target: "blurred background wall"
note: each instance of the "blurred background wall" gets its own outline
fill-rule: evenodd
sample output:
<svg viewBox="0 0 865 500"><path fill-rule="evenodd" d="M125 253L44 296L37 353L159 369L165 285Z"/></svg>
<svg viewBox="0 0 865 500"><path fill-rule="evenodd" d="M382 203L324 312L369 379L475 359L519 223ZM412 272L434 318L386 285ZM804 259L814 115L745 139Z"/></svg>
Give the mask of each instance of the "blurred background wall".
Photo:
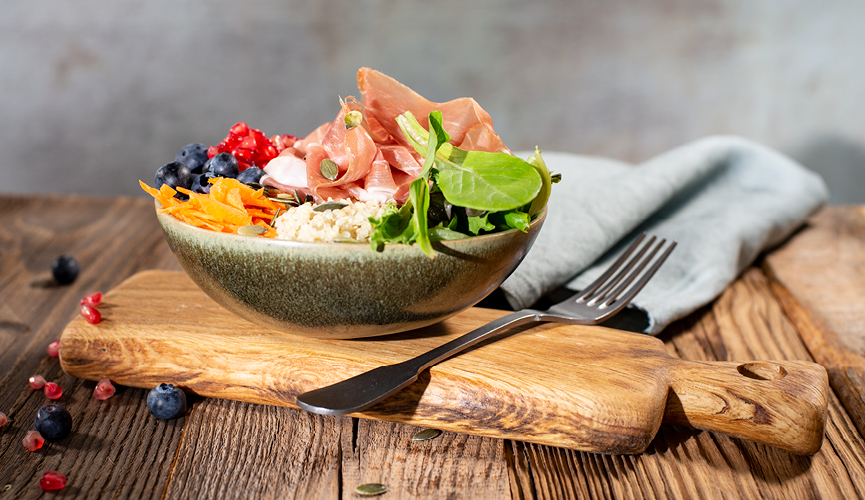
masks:
<svg viewBox="0 0 865 500"><path fill-rule="evenodd" d="M428 2L385 0L261 1L221 2L47 0L4 2L0 17L0 186L2 192L51 192L142 195L137 179L152 183L155 171L188 142L219 143L234 122L245 121L269 135L283 132L302 136L337 114L339 96L357 95L355 73L361 65L379 69L436 102L473 95L490 114L501 137L513 149L557 150L640 162L673 147L709 134L735 134L754 139L788 154L825 177L834 203L865 202L865 2L854 0L700 1L541 1L443 0Z"/></svg>

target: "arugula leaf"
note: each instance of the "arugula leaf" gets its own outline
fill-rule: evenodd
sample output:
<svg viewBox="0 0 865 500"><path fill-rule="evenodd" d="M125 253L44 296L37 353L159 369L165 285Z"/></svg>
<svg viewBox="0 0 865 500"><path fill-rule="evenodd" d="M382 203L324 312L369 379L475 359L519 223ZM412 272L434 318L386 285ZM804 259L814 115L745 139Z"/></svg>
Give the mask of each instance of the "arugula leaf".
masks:
<svg viewBox="0 0 865 500"><path fill-rule="evenodd" d="M471 216L467 217L468 227L469 232L474 235L478 235L481 230L488 231L492 231L496 229L496 225L488 220L490 213L488 212L480 216Z"/></svg>
<svg viewBox="0 0 865 500"><path fill-rule="evenodd" d="M411 224L412 216L411 203L408 202L398 209L394 204L389 204L381 217L377 218L372 217L369 219L373 229L370 236L370 241L372 249L379 252L385 244L396 244L400 243L411 244L417 239Z"/></svg>
<svg viewBox="0 0 865 500"><path fill-rule="evenodd" d="M430 131L425 142L427 146L425 161L420 174L409 186L409 201L398 211L387 213L380 218L372 218L373 231L370 238L372 247L377 250L387 243L402 243L409 244L416 242L423 252L433 259L436 253L431 244L430 231L428 224L428 211L430 203L430 194L429 181L437 150L442 144L446 144L450 137L444 130L442 124L442 115L440 111L432 111L429 116Z"/></svg>
<svg viewBox="0 0 865 500"><path fill-rule="evenodd" d="M537 169L527 162L510 154L498 152L467 151L453 146L445 142L438 149L435 159L438 185L448 201L456 205L483 211L504 211L521 207L535 199L543 185L541 177ZM430 148L424 137L428 134L409 111L396 118L399 126L411 144L419 154L427 154Z"/></svg>

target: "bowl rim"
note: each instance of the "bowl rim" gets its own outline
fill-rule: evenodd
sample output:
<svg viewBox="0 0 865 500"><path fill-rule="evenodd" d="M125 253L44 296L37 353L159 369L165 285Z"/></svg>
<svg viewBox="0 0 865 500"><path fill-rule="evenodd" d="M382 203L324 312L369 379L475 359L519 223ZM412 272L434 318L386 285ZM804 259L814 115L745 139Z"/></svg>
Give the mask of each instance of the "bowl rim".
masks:
<svg viewBox="0 0 865 500"><path fill-rule="evenodd" d="M245 235L234 233L224 233L198 227L188 223L170 214L158 212L163 207L158 200L154 200L158 221L166 220L186 230L192 230L193 234L210 235L223 235L240 239L235 241L259 242L264 245L281 247L300 248L321 248L362 249L366 251L372 251L368 242L359 241L355 243L343 242L310 242L273 238L263 238L259 236ZM500 238L519 232L526 234L533 229L537 229L543 222L547 214L548 206L544 206L540 213L530 222L529 229L524 232L519 229L514 228L503 231L458 239L437 241L436 244L442 244L446 246L459 245L460 243L477 242L481 243L486 240ZM400 249L420 249L414 244L394 243L396 244L386 244L384 248Z"/></svg>

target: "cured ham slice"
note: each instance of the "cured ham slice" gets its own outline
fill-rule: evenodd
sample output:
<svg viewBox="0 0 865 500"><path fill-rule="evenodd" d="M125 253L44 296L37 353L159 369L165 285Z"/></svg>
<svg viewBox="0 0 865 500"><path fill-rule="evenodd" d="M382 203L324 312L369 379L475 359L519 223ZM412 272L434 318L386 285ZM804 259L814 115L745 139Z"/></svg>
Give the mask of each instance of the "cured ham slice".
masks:
<svg viewBox="0 0 865 500"><path fill-rule="evenodd" d="M473 98L460 98L444 103L431 102L389 76L369 68L360 68L357 77L359 90L363 96L367 119L381 127L399 144L408 145L403 136L395 118L406 111L411 111L421 124L426 127L426 118L430 112L437 110L442 111L444 128L451 137L450 143L463 149L496 152L510 152L493 129L492 119Z"/></svg>
<svg viewBox="0 0 865 500"><path fill-rule="evenodd" d="M405 139L396 121L397 116L410 110L422 125L426 124L426 117L431 111L442 111L444 129L451 135L450 143L466 150L498 152L509 152L493 129L491 117L472 98L462 98L444 103L431 102L395 80L377 71L362 67L358 72L358 85L364 99L363 105L350 96L343 102L339 113L333 122L323 124L306 136L287 147L264 168L266 174L260 183L288 191L296 189L305 194L311 194L317 202L341 199L392 201L401 204L407 200L409 184L420 174L424 160ZM323 159L333 160L338 168L337 179L331 180L322 175L320 166ZM360 125L346 128L345 115L354 111L362 112L363 119Z"/></svg>

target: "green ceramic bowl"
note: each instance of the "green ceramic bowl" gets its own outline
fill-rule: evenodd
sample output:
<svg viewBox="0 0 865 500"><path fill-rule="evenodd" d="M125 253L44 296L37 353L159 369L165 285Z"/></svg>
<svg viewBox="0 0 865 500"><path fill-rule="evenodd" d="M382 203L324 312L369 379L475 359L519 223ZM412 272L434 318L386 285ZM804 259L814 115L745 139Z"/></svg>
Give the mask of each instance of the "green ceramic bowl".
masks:
<svg viewBox="0 0 865 500"><path fill-rule="evenodd" d="M427 257L417 246L387 245L382 252L373 251L367 244L335 243L306 243L221 233L195 227L166 214L157 214L169 246L193 281L216 302L243 318L268 328L304 336L338 339L369 337L415 329L441 321L477 303L502 283L524 258L533 243L545 217L545 211L531 225L527 232L516 230L434 244L438 254L434 259Z"/></svg>

